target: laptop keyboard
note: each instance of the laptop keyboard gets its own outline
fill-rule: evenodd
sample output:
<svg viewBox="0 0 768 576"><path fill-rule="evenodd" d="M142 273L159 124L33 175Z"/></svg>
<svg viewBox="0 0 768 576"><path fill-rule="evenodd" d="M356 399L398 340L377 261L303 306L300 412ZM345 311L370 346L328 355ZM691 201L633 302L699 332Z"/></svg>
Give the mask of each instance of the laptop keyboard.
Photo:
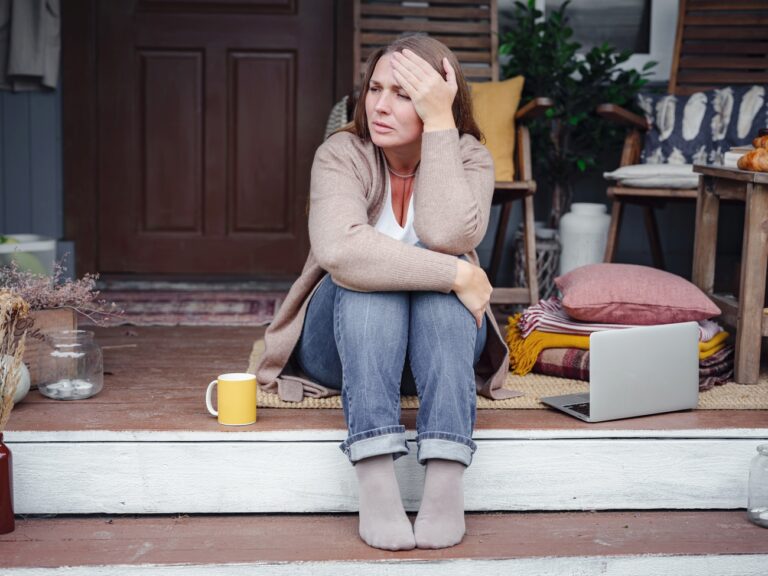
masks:
<svg viewBox="0 0 768 576"><path fill-rule="evenodd" d="M580 403L569 405L565 405L564 407L587 416L591 415L590 414L589 406L590 406L589 402Z"/></svg>

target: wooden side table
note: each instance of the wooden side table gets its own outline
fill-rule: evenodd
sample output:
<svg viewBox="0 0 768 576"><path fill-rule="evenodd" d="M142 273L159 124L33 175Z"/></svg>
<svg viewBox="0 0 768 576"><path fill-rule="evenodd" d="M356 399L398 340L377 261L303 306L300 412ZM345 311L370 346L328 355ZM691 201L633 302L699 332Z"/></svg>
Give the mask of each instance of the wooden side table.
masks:
<svg viewBox="0 0 768 576"><path fill-rule="evenodd" d="M736 327L735 366L735 381L744 384L753 384L758 381L760 362L761 338L768 335L768 309L763 309L766 283L766 271L768 264L768 173L753 172L713 165L694 165L693 171L701 174L698 190L692 280L701 289L721 308L723 321ZM740 286L738 300L732 297L713 294L719 206L720 199L741 201L746 204L745 209Z"/></svg>

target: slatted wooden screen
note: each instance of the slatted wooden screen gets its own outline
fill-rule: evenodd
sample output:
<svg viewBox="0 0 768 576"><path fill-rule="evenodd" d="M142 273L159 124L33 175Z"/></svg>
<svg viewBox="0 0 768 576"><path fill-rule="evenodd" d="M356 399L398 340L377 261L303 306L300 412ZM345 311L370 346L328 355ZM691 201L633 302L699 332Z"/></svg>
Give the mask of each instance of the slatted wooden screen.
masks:
<svg viewBox="0 0 768 576"><path fill-rule="evenodd" d="M354 7L355 32L354 37L354 83L358 86L365 72L365 63L370 54L379 47L385 46L403 33L422 32L435 37L454 51L468 80L474 81L498 80L497 48L498 44L497 1L493 0L468 1L464 0L411 1L389 0L355 0Z"/></svg>
<svg viewBox="0 0 768 576"><path fill-rule="evenodd" d="M768 84L768 0L681 0L675 51L670 78L669 93L685 95L698 91L729 85Z"/></svg>

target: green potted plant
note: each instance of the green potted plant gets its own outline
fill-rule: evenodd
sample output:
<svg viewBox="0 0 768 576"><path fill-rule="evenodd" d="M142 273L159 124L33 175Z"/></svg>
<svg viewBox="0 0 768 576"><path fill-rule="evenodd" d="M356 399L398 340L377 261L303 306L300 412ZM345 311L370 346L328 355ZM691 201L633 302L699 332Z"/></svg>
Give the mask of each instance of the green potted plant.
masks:
<svg viewBox="0 0 768 576"><path fill-rule="evenodd" d="M610 147L618 148L624 132L595 114L598 104L611 103L634 109L635 96L647 84L654 62L649 62L639 71L619 67L631 57L630 51L620 51L604 43L580 55L581 44L572 40L573 30L568 24L567 11L569 0L546 16L535 7L535 0L516 1L513 15L514 29L502 35L498 52L508 58L503 67L503 75L508 78L520 75L525 77L523 103L540 94L547 94L555 103L542 118L531 123L534 175L539 189L548 193L551 202L549 226L557 228L562 214L567 211L572 199L572 182L578 176L596 167L600 152Z"/></svg>

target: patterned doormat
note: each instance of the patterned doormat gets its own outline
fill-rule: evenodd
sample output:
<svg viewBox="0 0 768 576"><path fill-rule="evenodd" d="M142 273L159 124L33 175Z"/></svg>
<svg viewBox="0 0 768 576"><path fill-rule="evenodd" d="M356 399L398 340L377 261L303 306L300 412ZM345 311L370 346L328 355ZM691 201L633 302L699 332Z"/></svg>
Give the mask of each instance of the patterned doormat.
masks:
<svg viewBox="0 0 768 576"><path fill-rule="evenodd" d="M109 290L101 292L100 299L115 303L116 309L123 311L101 323L108 326L128 325L149 326L259 326L268 324L274 317L286 294L282 292L236 291L208 291L188 290L132 291ZM90 324L90 320L79 317L78 324Z"/></svg>
<svg viewBox="0 0 768 576"><path fill-rule="evenodd" d="M588 391L588 382L560 378L532 373L525 376L518 376L508 373L504 387L521 392L522 396L496 401L477 395L477 409L546 409L549 408L538 400L542 397L569 394L584 393ZM768 373L762 372L756 385L743 385L730 382L699 393L698 409L709 410L768 410ZM305 398L299 403L281 401L276 394L262 391L258 389L257 402L260 407L281 408L312 408L341 409L340 395L324 398ZM253 374L260 357L264 350L264 340L260 339L253 344L247 371ZM405 409L418 409L418 398L414 396L401 396L401 406Z"/></svg>

